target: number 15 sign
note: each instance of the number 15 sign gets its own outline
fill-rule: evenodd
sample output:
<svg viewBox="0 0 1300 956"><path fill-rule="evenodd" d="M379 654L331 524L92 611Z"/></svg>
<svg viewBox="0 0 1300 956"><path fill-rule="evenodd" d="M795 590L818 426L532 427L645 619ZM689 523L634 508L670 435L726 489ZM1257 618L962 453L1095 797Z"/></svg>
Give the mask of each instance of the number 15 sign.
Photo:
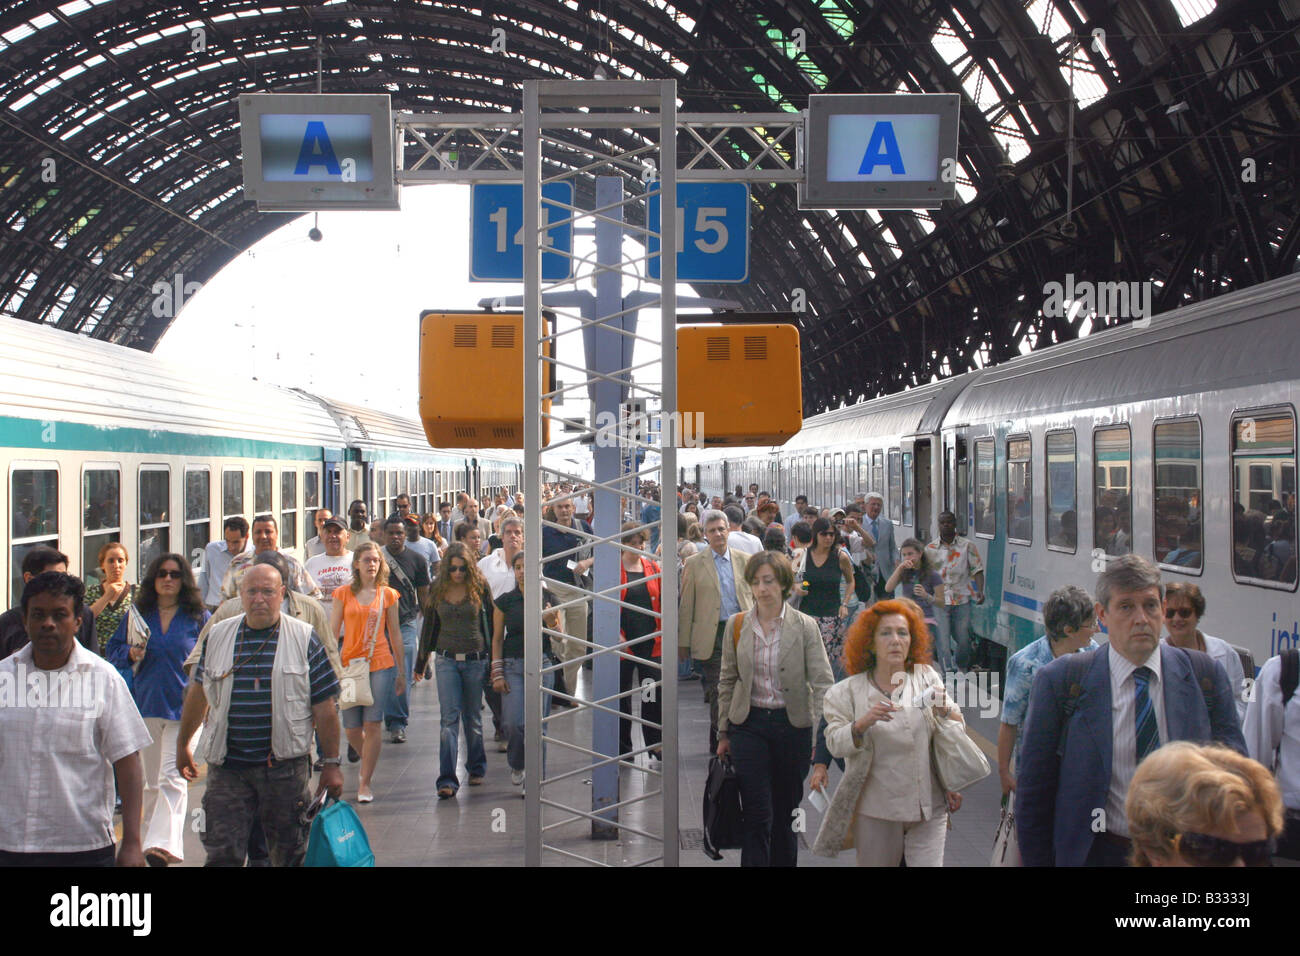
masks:
<svg viewBox="0 0 1300 956"><path fill-rule="evenodd" d="M688 181L677 184L678 220L677 275L678 281L691 282L743 283L748 281L749 257L749 187L746 183ZM647 225L658 230L660 222L659 181L648 184L650 192ZM660 258L655 256L649 260L648 273L652 280L660 280ZM658 236L649 236L646 250L652 255L660 250Z"/></svg>

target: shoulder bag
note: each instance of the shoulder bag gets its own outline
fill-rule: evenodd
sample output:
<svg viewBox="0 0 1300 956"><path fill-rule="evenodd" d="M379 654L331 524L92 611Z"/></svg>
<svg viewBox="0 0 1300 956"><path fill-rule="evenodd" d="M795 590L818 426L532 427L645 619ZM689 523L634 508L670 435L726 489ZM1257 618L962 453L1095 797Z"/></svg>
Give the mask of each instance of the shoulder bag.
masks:
<svg viewBox="0 0 1300 956"><path fill-rule="evenodd" d="M377 589L375 601L369 608L367 623L367 629L370 633L365 656L353 659L346 664L340 682L340 703L342 710L360 706L371 706L375 703L370 682L370 661L374 650L380 623L385 612L382 589Z"/></svg>
<svg viewBox="0 0 1300 956"><path fill-rule="evenodd" d="M932 762L941 786L948 792L959 792L991 774L991 767L985 755L970 738L962 721L946 718L940 718L935 714L933 706L926 706L925 713L932 726L931 748ZM933 670L927 667L927 674Z"/></svg>
<svg viewBox="0 0 1300 956"><path fill-rule="evenodd" d="M792 563L794 578L790 596L786 601L792 608L799 609L803 597L805 593L804 582L804 576L808 549L802 549Z"/></svg>

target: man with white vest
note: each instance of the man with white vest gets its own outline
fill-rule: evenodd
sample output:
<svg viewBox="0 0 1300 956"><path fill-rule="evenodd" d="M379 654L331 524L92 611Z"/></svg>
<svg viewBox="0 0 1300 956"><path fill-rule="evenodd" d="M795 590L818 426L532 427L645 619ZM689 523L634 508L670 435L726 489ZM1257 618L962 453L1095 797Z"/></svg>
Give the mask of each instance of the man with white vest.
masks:
<svg viewBox="0 0 1300 956"><path fill-rule="evenodd" d="M319 636L309 624L280 613L286 590L275 567L257 564L245 573L239 585L244 614L223 621L211 631L188 689L181 720L176 765L187 779L196 779L197 770L189 744L207 712L201 748L209 767L203 804L206 826L202 835L209 866L242 866L255 815L263 825L273 866L298 866L305 856L308 829L300 815L312 799L310 750L313 726L320 735L324 766L319 788L338 798L343 783L339 757L339 726L334 699L339 693L338 681Z"/></svg>

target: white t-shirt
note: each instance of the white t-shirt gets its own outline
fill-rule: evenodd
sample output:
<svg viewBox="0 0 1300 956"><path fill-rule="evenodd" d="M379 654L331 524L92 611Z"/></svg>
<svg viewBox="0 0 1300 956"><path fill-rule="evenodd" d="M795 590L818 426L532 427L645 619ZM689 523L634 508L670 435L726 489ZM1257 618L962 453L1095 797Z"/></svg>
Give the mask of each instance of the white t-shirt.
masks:
<svg viewBox="0 0 1300 956"><path fill-rule="evenodd" d="M763 550L762 542L757 537L746 532L730 531L728 537L728 547L751 555Z"/></svg>
<svg viewBox="0 0 1300 956"><path fill-rule="evenodd" d="M328 612L331 608L333 591L341 586L350 584L352 580L352 570L353 552L345 550L343 555L336 557L323 553L307 559L305 567L321 588L322 594L321 603Z"/></svg>

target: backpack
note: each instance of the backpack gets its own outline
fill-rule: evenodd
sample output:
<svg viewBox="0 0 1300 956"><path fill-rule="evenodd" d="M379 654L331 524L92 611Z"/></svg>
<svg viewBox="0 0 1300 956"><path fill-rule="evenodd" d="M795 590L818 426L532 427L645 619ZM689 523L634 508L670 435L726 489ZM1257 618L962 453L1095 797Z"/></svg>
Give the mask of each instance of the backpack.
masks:
<svg viewBox="0 0 1300 956"><path fill-rule="evenodd" d="M1092 656L1087 653L1074 653L1067 656L1066 676L1066 697L1059 709L1061 733L1057 751L1057 757L1063 759L1067 737L1067 723L1077 708L1083 690L1081 682ZM1216 662L1206 654L1190 654L1185 649L1177 648L1187 656L1197 683L1201 690L1208 714L1212 715L1217 701L1217 696L1214 678Z"/></svg>

